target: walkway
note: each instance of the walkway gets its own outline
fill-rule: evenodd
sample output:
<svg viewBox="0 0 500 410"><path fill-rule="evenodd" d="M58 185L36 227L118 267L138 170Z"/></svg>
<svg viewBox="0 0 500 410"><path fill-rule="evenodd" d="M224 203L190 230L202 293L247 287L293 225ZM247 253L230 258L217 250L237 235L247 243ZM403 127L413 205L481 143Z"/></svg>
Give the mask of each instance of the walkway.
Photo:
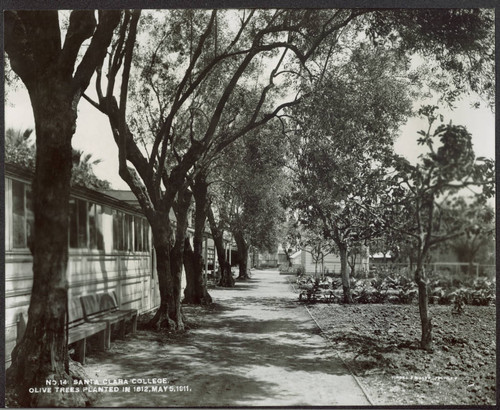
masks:
<svg viewBox="0 0 500 410"><path fill-rule="evenodd" d="M204 314L200 321L200 326L190 331L187 336L179 337L166 343L156 334L141 331L127 340L115 342L111 354L99 355L98 362L93 358L86 367L90 377L100 379L127 379L131 392L121 391L114 393L102 393L98 406L109 407L222 406L310 406L333 405L369 405L367 400L351 375L327 345L304 307L296 303L296 295L291 292L285 276L280 276L277 271L253 271L250 281L237 283L235 288L210 290L218 306L214 312ZM147 379L151 382L153 378L168 378L169 384L155 384L181 391L170 392L133 392L133 379Z"/></svg>

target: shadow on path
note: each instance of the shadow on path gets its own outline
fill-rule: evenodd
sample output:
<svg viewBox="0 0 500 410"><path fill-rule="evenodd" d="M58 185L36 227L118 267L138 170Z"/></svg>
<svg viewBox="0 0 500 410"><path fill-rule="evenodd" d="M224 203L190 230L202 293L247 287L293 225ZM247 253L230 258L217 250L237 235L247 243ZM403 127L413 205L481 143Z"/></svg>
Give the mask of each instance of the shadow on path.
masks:
<svg viewBox="0 0 500 410"><path fill-rule="evenodd" d="M235 288L210 290L217 304L213 311L203 310L199 326L183 335L164 340L158 333L142 331L124 341L115 341L111 351L92 356L87 367L90 377L102 379L140 379L169 378L169 388L183 390L164 393L125 392L102 393L98 406L140 407L177 406L261 406L276 405L285 406L324 405L368 405L364 395L341 362L335 356L322 337L305 309L296 303L285 279L272 271L257 271L249 282L237 282Z"/></svg>

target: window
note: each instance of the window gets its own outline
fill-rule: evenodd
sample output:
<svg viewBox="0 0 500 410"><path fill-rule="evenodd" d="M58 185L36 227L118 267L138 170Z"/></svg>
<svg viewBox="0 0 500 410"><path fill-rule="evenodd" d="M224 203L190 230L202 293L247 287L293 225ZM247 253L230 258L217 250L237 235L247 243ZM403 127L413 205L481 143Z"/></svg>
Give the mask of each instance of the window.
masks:
<svg viewBox="0 0 500 410"><path fill-rule="evenodd" d="M104 250L104 240L102 224L103 224L102 220L102 216L104 212L103 207L100 205L96 205L96 223L97 249L102 250Z"/></svg>
<svg viewBox="0 0 500 410"><path fill-rule="evenodd" d="M104 250L104 244L102 230L102 209L101 205L96 204L88 203L88 212L89 234L89 243L90 249Z"/></svg>
<svg viewBox="0 0 500 410"><path fill-rule="evenodd" d="M113 234L114 250L124 250L124 243L123 214L117 211L113 211Z"/></svg>
<svg viewBox="0 0 500 410"><path fill-rule="evenodd" d="M89 245L90 249L96 249L97 247L97 237L96 214L96 205L94 204L88 203L88 211L89 233Z"/></svg>
<svg viewBox="0 0 500 410"><path fill-rule="evenodd" d="M143 218L143 249L144 251L148 251L150 250L149 237L149 224L146 219L145 221Z"/></svg>
<svg viewBox="0 0 500 410"><path fill-rule="evenodd" d="M70 198L69 205L69 243L70 248L78 248L78 234L77 211L77 200L73 198Z"/></svg>
<svg viewBox="0 0 500 410"><path fill-rule="evenodd" d="M143 246L143 219L139 217L134 217L134 247L135 251L140 252L144 251Z"/></svg>
<svg viewBox="0 0 500 410"><path fill-rule="evenodd" d="M149 239L148 235L149 231L149 224L145 218L134 216L117 211L113 211L113 249L118 250L134 252L144 252L149 251Z"/></svg>
<svg viewBox="0 0 500 410"><path fill-rule="evenodd" d="M69 240L71 248L88 248L88 237L87 202L79 199L70 198L69 223L69 234L70 238ZM94 231L95 229L95 223L94 225Z"/></svg>
<svg viewBox="0 0 500 410"><path fill-rule="evenodd" d="M31 188L27 185L21 182L13 180L12 183L12 207L13 241L13 248L27 248L33 232L34 224L34 216L33 209Z"/></svg>
<svg viewBox="0 0 500 410"><path fill-rule="evenodd" d="M113 211L113 222L114 250L133 250L133 238L132 233L133 227L132 220L133 222L133 217L118 211Z"/></svg>
<svg viewBox="0 0 500 410"><path fill-rule="evenodd" d="M125 241L126 241L125 245L125 250L132 251L134 250L133 241L133 216L129 215L125 215L126 232L126 236Z"/></svg>
<svg viewBox="0 0 500 410"><path fill-rule="evenodd" d="M88 233L87 232L87 206L85 201L79 200L77 201L78 205L78 248L84 248L88 247L87 240Z"/></svg>

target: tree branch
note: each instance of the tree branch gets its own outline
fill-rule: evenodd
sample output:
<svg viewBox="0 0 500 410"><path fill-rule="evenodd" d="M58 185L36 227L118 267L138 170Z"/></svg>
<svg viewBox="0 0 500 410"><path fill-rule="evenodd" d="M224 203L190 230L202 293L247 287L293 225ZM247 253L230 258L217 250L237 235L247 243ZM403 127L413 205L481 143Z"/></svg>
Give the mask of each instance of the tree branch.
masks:
<svg viewBox="0 0 500 410"><path fill-rule="evenodd" d="M106 55L107 49L112 39L113 33L121 18L121 11L113 10L104 10L99 12L99 22L93 36L90 44L81 62L77 68L73 80L73 91L77 94L82 93L87 87L94 72L102 63Z"/></svg>
<svg viewBox="0 0 500 410"><path fill-rule="evenodd" d="M64 72L68 75L72 75L76 61L80 48L84 41L92 36L96 27L97 23L94 10L76 10L71 12L68 30L66 34L64 45L60 55L60 63Z"/></svg>

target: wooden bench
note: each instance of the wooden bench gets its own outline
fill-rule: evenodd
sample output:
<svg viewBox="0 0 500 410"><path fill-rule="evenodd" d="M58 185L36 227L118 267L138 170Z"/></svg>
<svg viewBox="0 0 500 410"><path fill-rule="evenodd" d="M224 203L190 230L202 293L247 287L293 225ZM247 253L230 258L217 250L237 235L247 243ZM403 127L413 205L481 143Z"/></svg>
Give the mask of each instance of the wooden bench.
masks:
<svg viewBox="0 0 500 410"><path fill-rule="evenodd" d="M106 347L105 345L107 330L107 324L104 322L100 322L90 323L85 321L83 309L79 298L73 298L69 300L68 323L68 345L75 344L75 359L85 365L86 345L87 338L96 335L98 339L98 346L103 349Z"/></svg>
<svg viewBox="0 0 500 410"><path fill-rule="evenodd" d="M119 310L115 291L83 296L80 299L83 310L85 321L89 323L104 323L107 328L105 342L105 347L110 348L111 334L113 326L118 325L120 338L123 338L125 334L125 327L127 322L131 322L132 326L132 332L135 333L137 326L137 316L138 312L136 309L124 310Z"/></svg>

